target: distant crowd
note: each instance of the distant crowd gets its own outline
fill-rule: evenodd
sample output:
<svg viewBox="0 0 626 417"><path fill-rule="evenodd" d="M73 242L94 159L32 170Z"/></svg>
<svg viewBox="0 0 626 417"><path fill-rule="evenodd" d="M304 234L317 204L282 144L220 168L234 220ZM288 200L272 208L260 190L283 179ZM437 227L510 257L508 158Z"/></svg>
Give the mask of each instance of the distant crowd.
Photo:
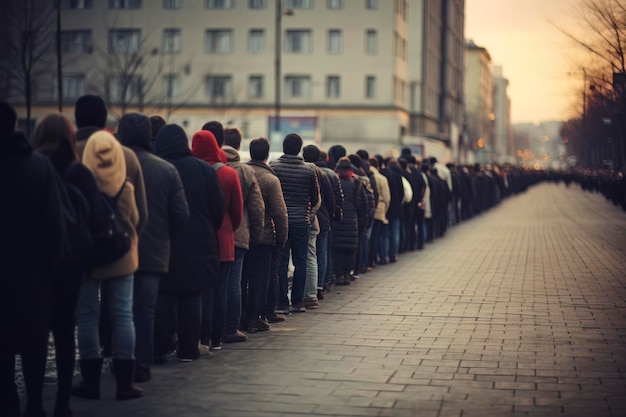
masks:
<svg viewBox="0 0 626 417"><path fill-rule="evenodd" d="M259 136L249 144L250 161L240 160L242 134L238 128L224 128L219 121L209 121L189 139L183 128L156 116L133 113L123 115L114 134L104 130L108 115L103 98L86 94L75 103L75 124L58 112L42 118L29 139L15 129L17 117L13 107L0 101L0 162L2 195L3 277L0 281L0 415L20 417L19 399L14 380L15 354L21 354L27 397L25 416L43 416L42 391L49 333L54 337L58 378L54 417L71 416L70 396L99 400L103 357L109 357L117 383L115 399L123 400L141 397L144 390L135 384L151 380L151 366L174 359L187 363L220 350L225 343L247 342L247 332L267 332L290 316L320 307L336 286L355 285L360 276L425 248L430 243L445 236L448 228L489 210L502 200L548 178L544 173L488 164L463 166L417 157L404 148L399 158L370 155L365 148L349 155L341 144L324 149L304 143L297 134L288 134L283 141L283 155L268 163L270 146L267 139ZM81 381L72 385L77 338Z"/></svg>

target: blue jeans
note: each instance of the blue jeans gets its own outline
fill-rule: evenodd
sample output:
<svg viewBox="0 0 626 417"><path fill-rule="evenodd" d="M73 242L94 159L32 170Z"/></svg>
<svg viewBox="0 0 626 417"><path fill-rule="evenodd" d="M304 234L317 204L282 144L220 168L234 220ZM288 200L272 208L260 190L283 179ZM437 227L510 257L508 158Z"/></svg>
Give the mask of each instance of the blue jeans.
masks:
<svg viewBox="0 0 626 417"><path fill-rule="evenodd" d="M308 240L307 257L305 293L305 298L317 298L318 269L318 264L316 251L317 239L320 231L311 229Z"/></svg>
<svg viewBox="0 0 626 417"><path fill-rule="evenodd" d="M135 356L138 364L145 368L149 368L153 361L155 311L160 279L162 274L158 273L144 272L136 272L134 276L133 303L133 313L136 339Z"/></svg>
<svg viewBox="0 0 626 417"><path fill-rule="evenodd" d="M394 261L397 256L399 251L400 239L400 233L401 219L399 218L389 220L389 244L390 242L389 249L389 260Z"/></svg>
<svg viewBox="0 0 626 417"><path fill-rule="evenodd" d="M79 296L76 313L77 333L80 355L81 359L93 359L99 357L100 346L98 329L100 310L99 290L106 294L106 299L109 304L113 339L112 352L114 358L125 360L134 359L135 343L135 332L132 309L133 299L133 274L124 276L99 280L89 279L83 280Z"/></svg>
<svg viewBox="0 0 626 417"><path fill-rule="evenodd" d="M366 271L366 270L369 265L369 261L370 239L372 234L373 226L372 224L370 227L368 227L360 238L361 241L359 246L360 250L360 256L358 257L360 265L356 265L358 267L354 274L357 274L362 271Z"/></svg>
<svg viewBox="0 0 626 417"><path fill-rule="evenodd" d="M330 234L329 230L319 232L317 237L316 250L318 275L317 284L317 289L323 289L325 284L327 274L328 266L328 250Z"/></svg>
<svg viewBox="0 0 626 417"><path fill-rule="evenodd" d="M225 334L234 334L240 325L242 310L242 295L241 280L243 267L243 263L247 250L239 247L235 247L235 258L230 271L227 284L226 318L225 330Z"/></svg>
<svg viewBox="0 0 626 417"><path fill-rule="evenodd" d="M295 269L291 294L291 304L294 306L303 302L306 278L307 260L308 244L310 229L310 225L306 224L289 224L288 239L286 242L281 254L281 261L279 269L279 283L280 289L279 302L285 299L288 289L288 270L290 253L292 258Z"/></svg>
<svg viewBox="0 0 626 417"><path fill-rule="evenodd" d="M389 228L390 228L389 224L385 224L381 222L380 224L380 228L378 240L378 253L379 257L378 264L386 264L389 260Z"/></svg>

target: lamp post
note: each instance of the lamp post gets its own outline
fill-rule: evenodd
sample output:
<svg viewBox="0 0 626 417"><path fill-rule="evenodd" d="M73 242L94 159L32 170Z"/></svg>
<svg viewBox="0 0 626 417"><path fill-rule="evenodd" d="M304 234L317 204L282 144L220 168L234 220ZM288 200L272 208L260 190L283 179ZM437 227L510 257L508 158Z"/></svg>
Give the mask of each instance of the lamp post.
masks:
<svg viewBox="0 0 626 417"><path fill-rule="evenodd" d="M282 0L276 0L275 32L275 102L274 129L275 135L280 132L280 96L281 88L280 90L281 72L281 36L282 28L281 30L282 20Z"/></svg>

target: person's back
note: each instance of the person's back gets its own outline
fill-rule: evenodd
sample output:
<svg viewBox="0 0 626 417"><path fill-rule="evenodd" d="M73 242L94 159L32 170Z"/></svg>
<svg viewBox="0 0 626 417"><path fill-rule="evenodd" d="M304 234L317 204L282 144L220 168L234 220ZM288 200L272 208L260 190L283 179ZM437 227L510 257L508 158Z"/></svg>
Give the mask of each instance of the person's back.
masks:
<svg viewBox="0 0 626 417"><path fill-rule="evenodd" d="M60 258L65 229L65 225L62 214L61 181L47 157L33 151L23 134L15 131L17 117L15 112L6 102L0 102L0 190L4 200L0 207L0 229L5 242L1 257L3 272L0 281L0 335L11 335L0 339L0 409L8 415L19 415L19 402L14 379L14 356L18 351L22 355L27 393L27 410L33 414L42 411L41 393L43 386L44 367L47 352L50 282L47 275Z"/></svg>

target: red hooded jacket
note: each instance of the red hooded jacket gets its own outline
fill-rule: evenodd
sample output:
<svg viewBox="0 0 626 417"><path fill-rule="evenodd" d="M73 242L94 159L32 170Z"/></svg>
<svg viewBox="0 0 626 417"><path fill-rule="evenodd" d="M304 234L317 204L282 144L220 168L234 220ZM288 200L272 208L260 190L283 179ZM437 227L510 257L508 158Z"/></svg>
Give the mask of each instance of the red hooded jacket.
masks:
<svg viewBox="0 0 626 417"><path fill-rule="evenodd" d="M217 175L221 185L223 195L225 212L223 221L218 233L220 262L230 262L234 261L234 231L240 226L243 216L243 200L241 186L237 172L232 168L225 165L227 161L227 156L219 146L213 134L209 131L199 131L193 135L192 142L192 154L196 157L208 163L213 166L215 163L220 162L224 164L217 170Z"/></svg>

